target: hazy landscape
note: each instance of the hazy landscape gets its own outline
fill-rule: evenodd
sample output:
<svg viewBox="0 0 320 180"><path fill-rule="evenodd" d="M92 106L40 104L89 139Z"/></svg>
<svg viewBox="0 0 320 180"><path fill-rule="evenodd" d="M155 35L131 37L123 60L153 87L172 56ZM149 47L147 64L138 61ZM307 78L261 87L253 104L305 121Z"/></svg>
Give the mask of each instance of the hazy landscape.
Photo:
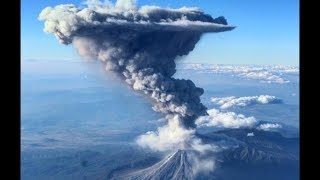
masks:
<svg viewBox="0 0 320 180"><path fill-rule="evenodd" d="M103 67L97 62L93 61L73 60L58 60L54 61L36 60L22 60L21 103L22 116L21 123L21 179L126 179L130 176L134 179L148 179L152 176L162 179L188 177L189 170L194 168L190 160L192 152L188 150L180 150L176 152L158 152L138 146L136 142L137 137L148 131L156 131L158 127L165 124L162 114L153 111L148 100L142 94L131 91L126 84L115 80L116 76L109 72L105 72ZM197 122L199 126L196 133L203 143L216 145L224 148L216 152L207 153L202 159L214 159L213 171L198 173L195 179L299 179L299 71L298 67L290 66L187 64L182 63L177 65L177 72L175 78L191 79L196 85L206 89L201 99L211 112L212 119L206 119ZM227 124L230 120L235 124Z"/></svg>

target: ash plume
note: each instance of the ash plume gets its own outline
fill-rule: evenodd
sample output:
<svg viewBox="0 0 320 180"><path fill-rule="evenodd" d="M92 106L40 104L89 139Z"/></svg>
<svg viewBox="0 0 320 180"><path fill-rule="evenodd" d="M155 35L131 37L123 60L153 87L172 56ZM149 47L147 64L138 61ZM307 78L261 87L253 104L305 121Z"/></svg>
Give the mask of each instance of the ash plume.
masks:
<svg viewBox="0 0 320 180"><path fill-rule="evenodd" d="M103 2L92 0L85 3L86 7L79 7L72 4L59 5L45 8L39 15L39 20L44 21L44 31L55 35L59 42L66 45L72 44L84 58L97 59L103 62L106 70L114 72L134 90L144 94L152 100L154 110L165 114L168 121L167 125L159 128L157 132L149 132L137 138L137 143L142 146L161 151L169 150L184 149L188 146L193 149L202 152L212 149L211 145L203 144L195 135L195 121L198 117L207 115L207 108L200 102L200 97L205 91L197 86L190 80L172 78L176 71L175 59L180 56L186 55L193 50L203 33L211 32L215 33L232 30L234 26L229 26L225 18L221 16L214 18L197 8L189 8L185 7L177 9L165 8L154 6L147 6L137 7L134 0L119 0L114 4L108 1Z"/></svg>
<svg viewBox="0 0 320 180"><path fill-rule="evenodd" d="M187 127L193 126L196 118L206 114L206 108L200 101L200 97L204 92L202 88L196 87L192 80L177 79L171 78L176 71L175 58L178 56L186 55L193 50L196 44L204 32L219 32L233 29L235 27L229 26L223 16L215 19L196 8L184 8L176 9L162 8L154 6L145 6L138 8L133 1L125 1L121 0L114 5L110 3L103 3L96 1L89 1L86 8L81 8L71 4L45 8L40 14L39 19L45 22L44 32L53 33L62 44L73 44L82 56L103 61L106 69L117 73L128 84L136 91L141 91L153 100L154 104L153 108L155 111L164 113L170 115L178 115L182 120L183 124Z"/></svg>

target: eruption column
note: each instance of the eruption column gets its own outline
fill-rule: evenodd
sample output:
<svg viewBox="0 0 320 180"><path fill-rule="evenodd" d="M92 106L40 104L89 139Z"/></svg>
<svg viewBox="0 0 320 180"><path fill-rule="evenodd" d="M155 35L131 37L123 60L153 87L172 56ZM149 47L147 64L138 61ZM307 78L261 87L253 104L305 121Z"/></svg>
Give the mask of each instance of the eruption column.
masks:
<svg viewBox="0 0 320 180"><path fill-rule="evenodd" d="M81 8L74 5L59 5L53 8L49 7L45 8L40 14L39 19L45 22L44 32L53 33L62 44L73 44L81 56L94 59L98 59L104 62L106 70L112 71L119 75L134 90L142 92L148 97L152 99L154 111L166 114L169 119L178 119L187 129L195 126L194 121L200 116L207 115L206 108L200 101L200 97L204 92L203 88L196 87L192 80L176 79L172 77L176 71L176 66L175 61L176 57L186 55L194 49L195 45L200 39L202 34L206 32L220 32L232 30L235 27L227 25L227 20L223 17L213 18L196 8L182 8L178 9L162 8L154 6L143 6L139 8L131 1L121 1L117 1L115 5L107 2L91 1L87 2L87 7Z"/></svg>

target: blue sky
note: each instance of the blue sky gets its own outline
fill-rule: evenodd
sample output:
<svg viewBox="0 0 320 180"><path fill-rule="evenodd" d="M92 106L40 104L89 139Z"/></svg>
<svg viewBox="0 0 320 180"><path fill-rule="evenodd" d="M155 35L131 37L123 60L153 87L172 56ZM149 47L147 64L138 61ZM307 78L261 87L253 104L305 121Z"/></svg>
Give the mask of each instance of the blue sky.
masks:
<svg viewBox="0 0 320 180"><path fill-rule="evenodd" d="M183 61L190 63L198 62L201 63L226 64L280 64L299 65L299 0L267 0L263 1L255 0L248 0L244 1L236 0L138 0L138 5L155 5L165 7L178 8L184 6L194 6L198 7L208 14L216 17L221 15L225 16L229 24L237 26L237 28L230 32L205 34L196 47ZM42 9L48 6L54 6L60 4L75 4L80 5L84 0L21 0L21 59L44 59L48 60L81 59L73 47L60 44L58 42L52 34L47 34L43 32L43 22L38 21L38 16Z"/></svg>

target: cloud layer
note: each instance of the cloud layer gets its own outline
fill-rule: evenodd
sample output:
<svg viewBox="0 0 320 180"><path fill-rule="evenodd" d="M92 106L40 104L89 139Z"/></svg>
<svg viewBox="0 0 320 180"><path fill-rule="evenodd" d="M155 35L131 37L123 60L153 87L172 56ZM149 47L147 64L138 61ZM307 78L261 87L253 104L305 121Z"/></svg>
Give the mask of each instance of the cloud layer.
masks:
<svg viewBox="0 0 320 180"><path fill-rule="evenodd" d="M250 105L259 104L272 104L281 103L281 101L280 99L275 97L276 96L264 95L262 95L258 96L247 96L236 98L235 96L216 98L211 98L210 101L220 106L221 109L226 109L235 106L240 106L242 107Z"/></svg>
<svg viewBox="0 0 320 180"><path fill-rule="evenodd" d="M295 75L299 74L299 67L295 66L285 65L231 65L209 64L200 64L193 63L189 64L181 64L180 68L182 69L191 70L201 70L201 72L208 73L225 73L229 74L248 79L249 80L257 80L262 83L274 83L283 84L291 82L283 77L285 76L283 75L289 75L287 74Z"/></svg>
<svg viewBox="0 0 320 180"><path fill-rule="evenodd" d="M239 75L240 77L244 77L250 79L260 80L261 82L268 83L277 83L281 84L288 83L291 81L285 80L278 75L273 74L269 72L265 71L266 72L250 72L240 73Z"/></svg>
<svg viewBox="0 0 320 180"><path fill-rule="evenodd" d="M282 125L281 125L277 123L264 123L266 124L262 124L257 127L258 130L269 131L277 131L277 130L282 128Z"/></svg>
<svg viewBox="0 0 320 180"><path fill-rule="evenodd" d="M233 128L253 127L257 122L255 118L251 116L252 117L245 117L245 116L241 114L237 114L233 112L222 112L216 109L211 109L207 111L209 115L207 116L203 116L199 117L196 121L196 125L200 127L213 127L232 128Z"/></svg>

